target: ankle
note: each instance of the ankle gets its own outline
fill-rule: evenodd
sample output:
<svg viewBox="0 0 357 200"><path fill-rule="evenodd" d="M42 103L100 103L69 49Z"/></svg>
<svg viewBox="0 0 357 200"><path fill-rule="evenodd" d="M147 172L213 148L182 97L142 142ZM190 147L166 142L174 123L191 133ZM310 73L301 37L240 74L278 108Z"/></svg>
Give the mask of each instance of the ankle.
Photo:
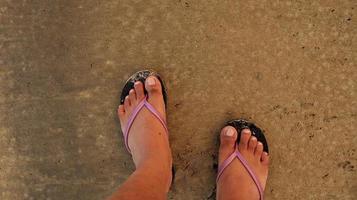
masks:
<svg viewBox="0 0 357 200"><path fill-rule="evenodd" d="M142 160L142 161L137 163L136 167L137 171L139 169L149 169L151 172L156 173L163 175L167 174L171 174L172 163L172 159L173 158L169 157L166 159L162 157L156 156L150 156L152 157Z"/></svg>
<svg viewBox="0 0 357 200"><path fill-rule="evenodd" d="M141 167L146 167L159 169L164 170L169 169L167 170L171 170L172 164L172 157L170 149L166 149L157 151L150 151L135 153L133 152L132 157L133 155L133 160L137 169Z"/></svg>
<svg viewBox="0 0 357 200"><path fill-rule="evenodd" d="M136 168L136 172L138 173L142 173L144 174L152 180L156 182L155 185L160 186L160 185L168 190L170 185L171 185L172 173L172 164L171 160L168 162L164 162L161 160L146 160L148 161L144 161L137 166Z"/></svg>

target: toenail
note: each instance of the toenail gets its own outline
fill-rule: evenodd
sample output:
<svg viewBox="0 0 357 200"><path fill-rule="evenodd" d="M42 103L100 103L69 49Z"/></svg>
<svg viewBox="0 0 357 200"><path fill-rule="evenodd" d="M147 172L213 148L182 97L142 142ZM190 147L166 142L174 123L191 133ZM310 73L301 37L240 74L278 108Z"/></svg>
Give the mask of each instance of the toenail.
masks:
<svg viewBox="0 0 357 200"><path fill-rule="evenodd" d="M252 136L251 140L255 140L253 141L257 140L257 138L253 136Z"/></svg>
<svg viewBox="0 0 357 200"><path fill-rule="evenodd" d="M242 133L247 134L251 133L250 132L250 129L245 128L245 129L242 130Z"/></svg>
<svg viewBox="0 0 357 200"><path fill-rule="evenodd" d="M155 79L152 77L148 77L147 82L148 80L148 85L150 86L154 86L156 83Z"/></svg>
<svg viewBox="0 0 357 200"><path fill-rule="evenodd" d="M226 130L225 135L231 137L234 135L234 131L233 128L228 128L228 130Z"/></svg>

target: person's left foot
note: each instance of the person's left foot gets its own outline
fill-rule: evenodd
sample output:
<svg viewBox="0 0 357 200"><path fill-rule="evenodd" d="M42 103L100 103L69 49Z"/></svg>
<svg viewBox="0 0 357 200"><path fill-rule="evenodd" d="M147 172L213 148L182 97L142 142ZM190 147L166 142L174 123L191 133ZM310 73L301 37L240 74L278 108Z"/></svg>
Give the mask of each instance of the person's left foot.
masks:
<svg viewBox="0 0 357 200"><path fill-rule="evenodd" d="M130 129L128 139L128 143L135 165L137 169L141 167L149 168L160 172L160 175L162 179L171 181L171 175L172 159L168 136L164 127L154 115L144 106L139 112ZM130 90L129 94L125 99L124 104L119 106L118 111L118 116L120 120L122 130L124 131L130 116L139 103L145 98L144 87L143 82L137 81L134 85L134 89ZM161 82L154 76L149 76L145 82L145 88L147 92L147 100L161 115L164 120L166 119L165 109L165 105L162 92Z"/></svg>

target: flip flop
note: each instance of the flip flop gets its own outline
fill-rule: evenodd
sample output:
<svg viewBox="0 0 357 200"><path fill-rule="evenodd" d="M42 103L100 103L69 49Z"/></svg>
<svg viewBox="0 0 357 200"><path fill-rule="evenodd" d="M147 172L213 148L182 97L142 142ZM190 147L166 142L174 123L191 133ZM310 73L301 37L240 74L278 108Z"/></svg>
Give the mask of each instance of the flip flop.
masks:
<svg viewBox="0 0 357 200"><path fill-rule="evenodd" d="M133 111L129 117L129 119L123 131L125 146L129 153L131 153L128 143L128 138L130 130L131 127L135 119L141 110L145 107L153 114L162 125L163 126L165 130L167 135L169 135L166 121L156 109L147 101L147 97L148 98L146 89L144 87L145 97L137 106ZM120 99L120 104L124 104L125 97L129 94L130 90L134 88L134 86L135 82L140 81L145 85L145 80L150 76L155 76L159 80L161 84L163 97L165 105L166 108L167 106L167 91L164 83L162 79L159 74L153 71L149 70L143 70L137 72L130 77L126 82L122 90L121 96ZM174 179L175 171L173 166L172 169L172 180Z"/></svg>
<svg viewBox="0 0 357 200"><path fill-rule="evenodd" d="M223 162L218 168L218 173L216 181L217 184L219 182L218 181L224 171L226 167L230 165L232 161L236 158L240 161L247 171L253 180L258 190L260 197L261 200L263 200L263 194L264 192L260 182L254 172L249 165L249 164L244 157L240 153L237 147L236 146L236 150L225 160ZM243 119L236 119L238 120L234 120L227 122L227 126L231 126L235 128L237 131L238 135L237 140L237 144L239 144L241 135L241 131L244 129L250 129L252 133L252 136L255 136L259 142L260 141L263 145L263 151L267 152L268 153L269 152L268 147L267 141L262 130L253 123Z"/></svg>
<svg viewBox="0 0 357 200"><path fill-rule="evenodd" d="M145 97L137 106L133 111L129 117L129 119L125 127L125 130L123 130L123 133L125 145L129 153L131 153L128 143L128 140L129 132L134 121L137 116L141 110L142 108L146 107L158 120L162 125L164 128L166 132L166 134L168 134L168 130L167 128L166 121L161 115L147 100L147 98L148 98L146 89L144 88ZM120 99L120 104L124 104L125 97L129 95L130 90L134 88L134 86L135 82L140 81L145 85L145 80L150 76L156 76L161 83L162 89L163 98L165 103L165 107L166 107L167 101L167 95L166 88L159 74L153 71L149 70L143 70L137 72L130 77L126 82L122 90L121 96Z"/></svg>

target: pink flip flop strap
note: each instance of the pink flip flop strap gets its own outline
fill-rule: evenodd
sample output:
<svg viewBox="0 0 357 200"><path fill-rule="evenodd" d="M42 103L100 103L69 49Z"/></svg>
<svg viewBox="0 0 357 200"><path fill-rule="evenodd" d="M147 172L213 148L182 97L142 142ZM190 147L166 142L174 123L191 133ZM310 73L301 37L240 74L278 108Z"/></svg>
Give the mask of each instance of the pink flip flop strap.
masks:
<svg viewBox="0 0 357 200"><path fill-rule="evenodd" d="M260 196L260 200L263 200L263 189L257 177L253 171L250 167L248 163L245 158L241 155L237 148L236 148L235 152L234 152L219 166L218 171L218 175L216 181L217 183L218 181L226 167L236 158L241 162L251 177L256 185Z"/></svg>
<svg viewBox="0 0 357 200"><path fill-rule="evenodd" d="M128 140L129 132L134 121L138 114L141 110L144 106L145 107L157 118L164 128L166 132L166 134L168 134L168 130L166 124L166 122L159 112L147 101L147 96L145 96L145 97L137 106L133 111L129 118L128 123L127 121L126 127L123 133L124 137L125 145L129 153L131 153L128 143Z"/></svg>

